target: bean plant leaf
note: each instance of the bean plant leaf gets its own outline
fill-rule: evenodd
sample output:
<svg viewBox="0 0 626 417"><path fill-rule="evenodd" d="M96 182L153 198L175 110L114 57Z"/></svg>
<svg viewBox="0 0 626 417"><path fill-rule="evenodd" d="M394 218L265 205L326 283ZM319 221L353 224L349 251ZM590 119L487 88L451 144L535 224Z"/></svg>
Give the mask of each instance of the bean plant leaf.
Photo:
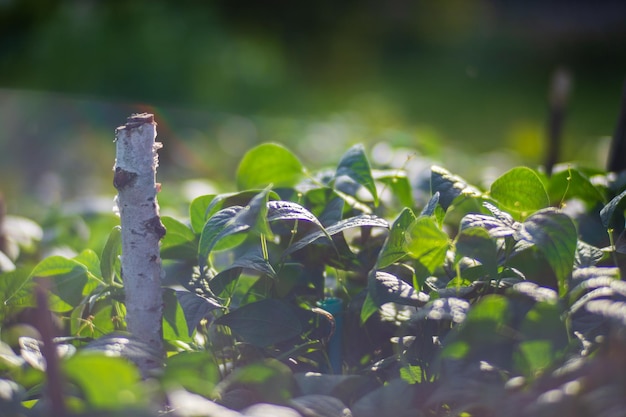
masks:
<svg viewBox="0 0 626 417"><path fill-rule="evenodd" d="M575 268L583 268L597 265L600 261L604 258L605 254L602 250L592 245L586 243L580 240L577 245L577 249L575 255Z"/></svg>
<svg viewBox="0 0 626 417"><path fill-rule="evenodd" d="M69 259L61 256L50 256L42 261L35 267L31 273L30 278L45 278L50 280L51 285L49 297L49 307L52 312L66 312L72 310L76 305L80 304L84 297L86 296L102 282L91 274L86 266L79 262L73 259Z"/></svg>
<svg viewBox="0 0 626 417"><path fill-rule="evenodd" d="M440 192L438 191L433 194L433 195L429 200L428 202L420 214L422 216L431 216L435 214L435 211L440 199Z"/></svg>
<svg viewBox="0 0 626 417"><path fill-rule="evenodd" d="M80 353L62 362L63 375L78 387L90 406L95 410L123 410L133 406L147 405L147 398L146 393L142 391L139 382L141 378L139 370L124 358L107 356L103 354L99 355Z"/></svg>
<svg viewBox="0 0 626 417"><path fill-rule="evenodd" d="M348 229L356 227L381 227L388 228L389 226L387 221L379 217L372 215L361 215L345 219L344 219L320 231L316 231L308 234L288 247L283 253L283 258L324 237L329 238L329 237Z"/></svg>
<svg viewBox="0 0 626 417"><path fill-rule="evenodd" d="M221 302L213 298L205 296L201 296L187 291L176 291L176 296L184 313L185 319L187 323L188 335L191 336L202 319L206 317L213 310L222 308Z"/></svg>
<svg viewBox="0 0 626 417"><path fill-rule="evenodd" d="M275 143L264 143L248 151L243 157L237 169L236 178L238 189L243 190L257 188L264 188L270 185L277 187L293 187L299 182L303 174L304 169L300 161L293 153L283 146Z"/></svg>
<svg viewBox="0 0 626 417"><path fill-rule="evenodd" d="M300 334L302 330L302 326L291 307L279 300L275 299L266 299L253 303L247 304L217 319L216 323L228 326L236 334L246 342L259 347L266 347L271 345L292 338Z"/></svg>
<svg viewBox="0 0 626 417"><path fill-rule="evenodd" d="M445 259L446 253L449 248L450 244L448 236L444 231L440 229L431 217L421 216L416 219L408 228L405 241L404 248L411 257L417 260L433 274L436 268L442 265Z"/></svg>
<svg viewBox="0 0 626 417"><path fill-rule="evenodd" d="M19 267L14 270L0 273L0 322L4 323L6 318L24 307L34 306L33 293L33 282L30 278L30 268L26 267Z"/></svg>
<svg viewBox="0 0 626 417"><path fill-rule="evenodd" d="M562 297L566 292L568 287L568 278L573 269L577 244L577 233L575 225L568 216L552 208L548 208L540 211L529 217L523 224L524 232L531 236L531 241L540 251L545 257L557 277L559 289L559 293Z"/></svg>
<svg viewBox="0 0 626 417"><path fill-rule="evenodd" d="M605 206L604 206L600 212L600 215L603 226L607 229L617 227L614 223L614 219L616 216L616 211L623 210L624 205L622 203L626 201L626 191L624 191L615 197ZM616 225L619 227L624 225Z"/></svg>
<svg viewBox="0 0 626 417"><path fill-rule="evenodd" d="M466 181L460 177L453 174L441 167L437 166L433 166L431 169L431 192L434 194L439 192L439 203L446 212L455 199L461 195L480 196L481 194L479 190L472 186L468 185Z"/></svg>
<svg viewBox="0 0 626 417"><path fill-rule="evenodd" d="M488 231L481 227L463 228L457 237L455 244L457 257L467 257L479 261L483 266L489 278L493 279L497 278L498 258L496 242L491 238Z"/></svg>
<svg viewBox="0 0 626 417"><path fill-rule="evenodd" d="M163 294L164 311L163 312L163 340L191 342L191 333L188 328L184 312L174 290L168 289L164 289Z"/></svg>
<svg viewBox="0 0 626 417"><path fill-rule="evenodd" d="M266 204L268 205L267 220L270 222L282 220L293 220L306 221L314 224L322 228L323 228L318 219L308 210L302 206L296 203L288 201L270 201Z"/></svg>
<svg viewBox="0 0 626 417"><path fill-rule="evenodd" d="M201 271L207 265L208 255L214 248L220 239L250 229L250 224L240 223L235 222L236 216L245 208L240 206L234 206L220 210L210 218L204 226L200 237L198 249L198 263ZM223 249L230 247L235 246L243 241L243 239L236 240L232 239L219 247Z"/></svg>
<svg viewBox="0 0 626 417"><path fill-rule="evenodd" d="M166 359L166 365L163 370L163 374L160 379L168 391L175 389L181 386L187 390L200 394L206 397L210 397L216 385L220 380L220 370L213 354L207 351L195 351L193 352L181 352Z"/></svg>
<svg viewBox="0 0 626 417"><path fill-rule="evenodd" d="M116 270L119 270L119 265L120 261L119 257L121 254L121 226L115 226L110 233L103 249L100 261L101 274L104 281L107 285L112 285L115 276ZM118 268L115 268L117 264Z"/></svg>
<svg viewBox="0 0 626 417"><path fill-rule="evenodd" d="M335 177L336 178L344 175L350 178L367 189L374 199L374 204L378 206L378 194L376 188L375 182L372 175L372 171L363 146L362 144L357 144L350 148L342 157L336 170Z"/></svg>
<svg viewBox="0 0 626 417"><path fill-rule="evenodd" d="M448 297L444 298L440 298L429 302L428 304L418 311L415 317L419 319L438 320L448 320L454 323L462 323L465 319L470 308L470 304L468 301L454 297Z"/></svg>
<svg viewBox="0 0 626 417"><path fill-rule="evenodd" d="M216 197L215 195L205 195L195 198L191 203L189 209L190 221L193 232L197 234L200 234L206 222L210 216L208 209L210 205Z"/></svg>
<svg viewBox="0 0 626 417"><path fill-rule="evenodd" d="M412 207L414 203L411 186L406 171L402 170L386 170L382 171L378 170L373 170L372 173L375 180L384 184L387 188L391 189L392 193L397 199L400 204L405 207Z"/></svg>
<svg viewBox="0 0 626 417"><path fill-rule="evenodd" d="M183 223L169 216L162 216L161 220L167 231L161 242L161 247L160 254L163 259L187 259L192 260L196 258L198 249L197 248L196 237L192 229Z"/></svg>
<svg viewBox="0 0 626 417"><path fill-rule="evenodd" d="M369 276L368 281L368 290L372 300L378 307L386 303L391 302L403 305L408 305L418 307L422 306L429 301L429 296L426 294L414 289L413 286L404 281L400 278L387 272L379 271L372 271Z"/></svg>
<svg viewBox="0 0 626 417"><path fill-rule="evenodd" d="M520 214L524 217L529 214L536 211L549 206L550 202L547 192L538 174L533 170L527 167L516 167L506 172L492 183L490 191L491 196L503 206L509 210Z"/></svg>
<svg viewBox="0 0 626 417"><path fill-rule="evenodd" d="M553 173L549 180L548 187L548 193L550 198L551 204L558 205L564 201L576 198L588 203L604 202L605 198L595 185L592 184L588 177L583 174L580 170L573 168L568 168L556 173Z"/></svg>
<svg viewBox="0 0 626 417"><path fill-rule="evenodd" d="M406 233L410 225L417 219L410 208L405 208L392 224L389 234L379 254L376 266L377 269L381 269L386 267L406 256L405 245L406 237Z"/></svg>

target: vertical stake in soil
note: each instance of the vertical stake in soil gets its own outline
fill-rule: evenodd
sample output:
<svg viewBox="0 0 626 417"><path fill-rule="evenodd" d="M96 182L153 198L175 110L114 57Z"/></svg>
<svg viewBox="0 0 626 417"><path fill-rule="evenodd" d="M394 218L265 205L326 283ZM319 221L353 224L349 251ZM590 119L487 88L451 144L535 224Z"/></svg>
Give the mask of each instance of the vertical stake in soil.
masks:
<svg viewBox="0 0 626 417"><path fill-rule="evenodd" d="M158 165L157 150L161 148L161 143L155 142L156 134L156 125L153 114L132 114L125 125L116 128L116 158L113 183L118 192L117 201L121 220L122 242L122 277L124 282L127 314L126 318L128 329L135 338L162 352L162 323L163 305L161 279L160 239L165 235L166 231L159 217L159 208L156 197L160 184L156 184L156 169ZM142 373L159 365L158 363L139 363Z"/></svg>

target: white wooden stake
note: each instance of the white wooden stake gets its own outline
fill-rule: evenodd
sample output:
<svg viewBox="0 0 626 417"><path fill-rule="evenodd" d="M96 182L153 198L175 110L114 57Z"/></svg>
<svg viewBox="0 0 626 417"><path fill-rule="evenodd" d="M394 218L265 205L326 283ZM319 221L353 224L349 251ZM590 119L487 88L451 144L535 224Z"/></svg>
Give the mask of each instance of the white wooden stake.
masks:
<svg viewBox="0 0 626 417"><path fill-rule="evenodd" d="M162 271L159 247L161 238L165 235L166 231L159 217L159 208L156 195L160 187L156 182L156 169L158 165L157 150L162 147L162 143L156 142L156 125L153 114L132 114L125 125L116 128L116 160L114 168L114 185L118 192L117 201L121 220L122 242L122 274L125 290L126 318L128 331L136 338L161 352L163 348L162 335L162 324L163 304L161 282ZM139 367L144 375L150 370L159 366L154 360L146 359L145 363L140 363Z"/></svg>

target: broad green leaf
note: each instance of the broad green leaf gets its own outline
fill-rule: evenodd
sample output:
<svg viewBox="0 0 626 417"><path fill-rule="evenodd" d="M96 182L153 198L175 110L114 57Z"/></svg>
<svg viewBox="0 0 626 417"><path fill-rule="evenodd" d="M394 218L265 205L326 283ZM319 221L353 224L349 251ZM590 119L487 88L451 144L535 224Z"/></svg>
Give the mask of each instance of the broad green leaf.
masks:
<svg viewBox="0 0 626 417"><path fill-rule="evenodd" d="M431 191L433 195L439 191L439 203L446 212L455 199L461 195L474 196L480 196L481 194L479 190L467 184L467 182L463 179L438 166L433 166L431 169Z"/></svg>
<svg viewBox="0 0 626 417"><path fill-rule="evenodd" d="M236 179L238 187L241 190L256 188L264 188L270 185L277 187L293 187L299 182L303 175L304 169L299 159L286 148L281 145L273 143L266 143L258 146L252 149L245 154L240 163L237 170Z"/></svg>
<svg viewBox="0 0 626 417"><path fill-rule="evenodd" d="M195 352L182 352L169 357L166 361L162 376L160 380L167 390L182 387L187 390L204 396L210 398L216 385L220 380L220 371L214 356L209 351L199 351Z"/></svg>
<svg viewBox="0 0 626 417"><path fill-rule="evenodd" d="M380 269L384 268L406 256L405 245L406 235L409 226L417 219L410 208L405 208L395 220L394 220L387 238L378 256L378 259L375 268Z"/></svg>
<svg viewBox="0 0 626 417"><path fill-rule="evenodd" d="M187 291L176 291L176 296L184 314L188 330L188 335L191 336L202 319L206 317L210 312L216 309L222 308L222 305L215 299L198 295Z"/></svg>
<svg viewBox="0 0 626 417"><path fill-rule="evenodd" d="M378 306L372 299L368 291L365 300L362 306L360 314L360 322L363 326L366 322L372 315L378 311Z"/></svg>
<svg viewBox="0 0 626 417"><path fill-rule="evenodd" d="M86 266L75 260L65 258L61 256L52 256L45 259L37 265L31 273L31 278L49 278L51 284L49 302L49 307L51 311L58 312L66 312L71 310L80 303L86 295L96 288L99 283L89 272Z"/></svg>
<svg viewBox="0 0 626 417"><path fill-rule="evenodd" d="M455 243L457 259L463 257L467 257L479 261L484 268L488 276L483 278L490 279L496 279L498 274L498 260L497 247L495 241L490 237L489 233L486 229L479 227L463 228L458 235Z"/></svg>
<svg viewBox="0 0 626 417"><path fill-rule="evenodd" d="M582 268L594 266L596 265L604 258L605 254L602 250L594 246L588 244L582 241L578 241L577 249L575 256L575 268Z"/></svg>
<svg viewBox="0 0 626 417"><path fill-rule="evenodd" d="M12 271L4 272L0 274L0 323L4 323L6 318L17 312L24 307L30 306L34 306L33 293L33 282L30 278L30 272L31 268L27 267L19 267Z"/></svg>
<svg viewBox="0 0 626 417"><path fill-rule="evenodd" d="M444 262L447 250L449 249L450 244L448 236L444 231L440 229L431 217L421 216L416 219L409 227L406 234L405 246L404 247L407 253L413 258L417 260L432 273Z"/></svg>
<svg viewBox="0 0 626 417"><path fill-rule="evenodd" d="M373 302L379 307L384 304L389 302L393 302L397 304L421 307L429 301L429 295L416 290L409 284L398 277L389 273L381 271L371 271L368 280L368 292Z"/></svg>
<svg viewBox="0 0 626 417"><path fill-rule="evenodd" d="M568 285L568 279L573 269L577 244L577 233L575 225L567 215L559 212L555 209L549 208L536 213L529 217L523 224L524 230L531 238L531 240L546 258L557 278L559 287L559 295L564 296L567 291Z"/></svg>
<svg viewBox="0 0 626 417"><path fill-rule="evenodd" d="M267 220L271 222L282 220L298 220L310 222L317 225L322 229L322 226L318 219L307 209L296 203L288 201L269 201L267 204L268 209Z"/></svg>
<svg viewBox="0 0 626 417"><path fill-rule="evenodd" d="M61 363L64 376L78 387L91 408L95 410L121 410L133 406L147 404L148 397L142 390L140 384L141 376L137 368L124 358L118 357L112 357L101 354L82 352Z"/></svg>
<svg viewBox="0 0 626 417"><path fill-rule="evenodd" d="M380 227L389 228L389 223L385 220L376 216L370 215L361 215L339 221L323 230L310 233L294 243L284 251L282 256L285 257L294 252L322 238L332 236L345 230L356 227L364 227L368 226L373 227Z"/></svg>
<svg viewBox="0 0 626 417"><path fill-rule="evenodd" d="M431 301L417 312L416 318L424 318L430 320L448 320L454 323L461 323L465 320L471 304L467 301L459 298L450 297L436 299Z"/></svg>
<svg viewBox="0 0 626 417"><path fill-rule="evenodd" d="M498 201L501 205L509 210L519 213L524 217L536 211L549 206L550 202L545 188L540 178L536 172L527 167L516 167L506 172L492 183L490 191L491 197Z"/></svg>
<svg viewBox="0 0 626 417"><path fill-rule="evenodd" d="M225 325L231 328L231 330L246 342L259 347L266 347L296 336L300 334L302 330L301 324L295 315L291 307L279 300L275 299L267 299L247 304L219 318L215 323Z"/></svg>
<svg viewBox="0 0 626 417"><path fill-rule="evenodd" d="M164 305L163 316L163 339L167 341L178 341L191 342L192 340L189 330L187 326L187 322L181 305L178 301L175 291L171 289L164 289L163 294L163 301Z"/></svg>
<svg viewBox="0 0 626 417"><path fill-rule="evenodd" d="M362 144L357 144L350 148L342 157L336 170L335 179L343 175L347 176L368 190L374 199L374 204L378 206L378 196L370 165L366 155Z"/></svg>
<svg viewBox="0 0 626 417"><path fill-rule="evenodd" d="M111 285L113 283L117 269L116 264L119 266L120 260L119 256L121 255L121 226L115 226L111 231L106 242L101 255L100 265L102 277L104 281L107 285Z"/></svg>
<svg viewBox="0 0 626 417"><path fill-rule="evenodd" d="M582 200L587 203L592 204L605 201L604 197L600 192L597 187L592 184L588 177L583 174L580 170L573 168L568 168L553 174L549 179L548 188L548 192L550 199L552 205L559 205L563 202L576 198Z"/></svg>
<svg viewBox="0 0 626 417"><path fill-rule="evenodd" d="M233 388L243 388L243 392L248 392L253 393L266 402L276 404L284 404L291 398L294 385L293 374L289 367L278 360L272 359L265 359L248 365L238 368L226 377L226 379L217 386L214 395L219 396ZM274 413L266 413L258 415L270 416L274 416ZM210 414L218 417L223 414Z"/></svg>
<svg viewBox="0 0 626 417"><path fill-rule="evenodd" d="M166 235L162 239L160 252L162 259L184 259L193 260L196 258L198 249L194 232L188 226L177 220L168 216L163 216L161 220L167 231Z"/></svg>
<svg viewBox="0 0 626 417"><path fill-rule="evenodd" d="M373 170L372 173L375 180L383 183L386 187L391 189L392 193L397 199L400 204L405 207L413 207L414 203L411 186L407 174L405 170L387 170L383 171Z"/></svg>
<svg viewBox="0 0 626 417"><path fill-rule="evenodd" d="M623 191L622 193L615 197L605 206L604 206L600 212L600 215L603 226L608 229L616 227L622 227L623 224L614 225L614 218L618 209L623 211L624 207L623 202L626 201L626 191ZM623 220L620 221L623 222Z"/></svg>
<svg viewBox="0 0 626 417"><path fill-rule="evenodd" d="M189 209L190 221L193 232L197 234L200 234L206 222L210 216L208 209L210 205L217 196L212 194L196 197L191 203Z"/></svg>
<svg viewBox="0 0 626 417"><path fill-rule="evenodd" d="M248 230L251 227L247 224L243 224L235 222L235 218L244 208L240 206L234 206L220 210L211 217L204 226L200 238L198 248L198 261L201 271L207 264L208 256L221 238ZM235 246L243 241L245 238L232 241L228 241L227 243ZM219 248L226 249L230 245L224 245Z"/></svg>
<svg viewBox="0 0 626 417"><path fill-rule="evenodd" d="M259 272L272 277L276 277L276 272L268 260L264 258L261 245L256 245L251 247L242 254L237 257L234 262L222 270L222 272L234 268L242 268Z"/></svg>
<svg viewBox="0 0 626 417"><path fill-rule="evenodd" d="M99 280L101 269L100 260L97 255L93 250L89 249L85 249L79 254L73 258L75 261L79 262L86 267L89 273L91 278Z"/></svg>

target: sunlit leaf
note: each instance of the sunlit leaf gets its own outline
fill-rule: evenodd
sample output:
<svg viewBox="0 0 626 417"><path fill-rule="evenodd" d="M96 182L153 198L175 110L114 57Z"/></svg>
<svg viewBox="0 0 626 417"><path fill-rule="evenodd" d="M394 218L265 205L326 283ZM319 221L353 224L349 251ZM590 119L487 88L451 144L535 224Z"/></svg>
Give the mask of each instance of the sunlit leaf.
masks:
<svg viewBox="0 0 626 417"><path fill-rule="evenodd" d="M531 240L538 248L546 258L553 270L557 278L559 287L559 293L562 297L566 292L568 287L568 279L573 269L576 247L577 249L577 233L575 225L567 215L550 208L541 211L534 214L523 223L524 231L531 236Z"/></svg>
<svg viewBox="0 0 626 417"><path fill-rule="evenodd" d="M102 277L106 284L110 286L113 282L117 268L116 267L116 263L119 267L120 260L119 257L121 254L121 226L115 226L111 231L106 242L101 255L100 264Z"/></svg>
<svg viewBox="0 0 626 417"><path fill-rule="evenodd" d="M550 202L545 188L537 173L531 169L526 167L516 167L506 172L492 183L490 191L490 195L503 206L509 210L519 213L525 216L536 211L549 206Z"/></svg>
<svg viewBox="0 0 626 417"><path fill-rule="evenodd" d="M365 152L363 145L357 144L350 148L342 157L336 170L335 177L339 177L343 175L347 176L368 190L374 199L374 204L378 206L378 196L370 165Z"/></svg>
<svg viewBox="0 0 626 417"><path fill-rule="evenodd" d="M219 368L213 355L207 351L197 351L195 352L182 352L167 358L161 379L160 379L166 388L177 388L181 386L189 391L208 397L211 396L214 388L220 380L220 373Z"/></svg>
<svg viewBox="0 0 626 417"><path fill-rule="evenodd" d="M552 205L557 205L565 201L575 198L591 204L605 201L604 197L600 192L582 172L575 168L568 168L556 173L553 173L549 179L548 192Z"/></svg>
<svg viewBox="0 0 626 417"><path fill-rule="evenodd" d="M460 177L453 174L441 167L437 166L433 166L431 169L431 191L433 195L438 192L439 194L439 203L446 212L455 199L461 195L476 196L481 195L480 191L473 187L467 184L465 180Z"/></svg>
<svg viewBox="0 0 626 417"><path fill-rule="evenodd" d="M486 229L479 227L463 228L458 235L455 243L457 258L464 256L479 261L482 265L486 273L490 279L495 279L498 274L498 260L497 247L495 242L490 236Z"/></svg>
<svg viewBox="0 0 626 417"><path fill-rule="evenodd" d="M237 184L239 189L243 190L255 188L264 188L270 185L277 187L284 187L295 186L300 180L303 174L304 169L298 158L286 148L281 145L273 143L264 143L248 151L243 157L238 167L236 177Z"/></svg>
<svg viewBox="0 0 626 417"><path fill-rule="evenodd" d="M193 232L197 234L201 233L204 225L210 216L208 212L208 208L211 203L216 197L214 194L196 197L191 203L189 209L190 221Z"/></svg>
<svg viewBox="0 0 626 417"><path fill-rule="evenodd" d="M407 231L410 225L417 219L410 208L405 208L395 220L394 220L387 238L378 256L376 267L378 270L386 267L406 256L405 245Z"/></svg>
<svg viewBox="0 0 626 417"><path fill-rule="evenodd" d="M422 306L429 301L429 296L426 294L414 289L413 286L404 281L400 278L387 272L379 271L372 271L368 279L368 290L372 300L378 307L389 302L393 302L397 304L415 306Z"/></svg>
<svg viewBox="0 0 626 417"><path fill-rule="evenodd" d="M163 302L164 306L163 315L163 339L171 341L182 341L189 342L193 339L189 335L193 332L189 332L184 312L174 290L168 289L164 289L163 294Z"/></svg>
<svg viewBox="0 0 626 417"><path fill-rule="evenodd" d="M431 217L421 216L414 221L407 230L405 244L404 248L410 256L417 260L423 265L433 274L436 268L442 265L450 244L448 236L444 231L440 229Z"/></svg>
<svg viewBox="0 0 626 417"><path fill-rule="evenodd" d="M383 183L388 188L390 188L393 194L401 205L405 207L413 207L414 203L413 199L411 186L407 174L404 170L387 170L383 171L373 170L372 173L375 180Z"/></svg>

